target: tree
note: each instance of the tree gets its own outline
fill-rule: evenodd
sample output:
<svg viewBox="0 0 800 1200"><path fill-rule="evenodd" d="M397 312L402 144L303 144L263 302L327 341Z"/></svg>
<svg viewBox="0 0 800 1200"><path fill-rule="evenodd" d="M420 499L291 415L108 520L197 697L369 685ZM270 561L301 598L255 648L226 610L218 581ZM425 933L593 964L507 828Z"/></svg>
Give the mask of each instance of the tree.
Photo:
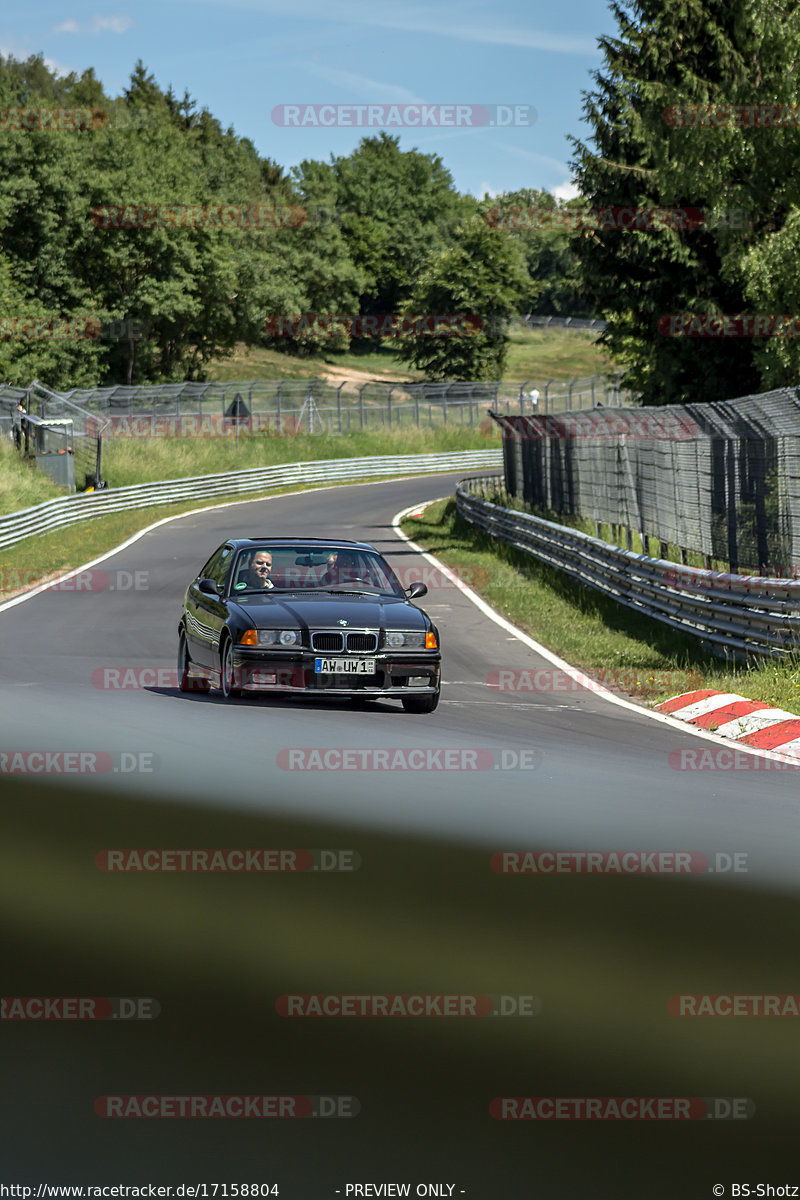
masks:
<svg viewBox="0 0 800 1200"><path fill-rule="evenodd" d="M531 281L529 292L523 301L523 312L559 316L592 316L585 300L578 294L579 278L579 259L575 248L579 243L574 231L577 223L577 214L585 206L559 203L551 193L535 189L522 189L494 198L485 197L478 206L484 218L491 226L508 232L522 247Z"/></svg>
<svg viewBox="0 0 800 1200"><path fill-rule="evenodd" d="M400 151L398 138L383 132L376 136L363 138L358 148L348 156L332 159L337 204L342 211L342 229L354 264L366 274L359 310L366 313L393 313L410 294L427 255L445 248L461 218L474 209L474 202L460 196L453 186L452 178L437 155L425 155L416 150Z"/></svg>
<svg viewBox="0 0 800 1200"><path fill-rule="evenodd" d="M431 379L456 379L485 380L501 378L508 346L507 327L509 320L519 313L522 300L530 291L531 284L521 247L507 233L489 227L482 217L476 216L457 229L451 246L432 254L403 310L408 316L465 318L462 322L449 325L456 331L455 336L448 336L448 326L444 324L445 336L426 334L404 338L399 345L399 355Z"/></svg>
<svg viewBox="0 0 800 1200"><path fill-rule="evenodd" d="M795 153L796 131L776 145L775 130L737 125L698 124L710 106L789 101L797 90L797 7L772 0L680 0L666 7L654 0L622 0L612 5L621 36L599 40L606 65L593 75L597 89L585 97L584 111L593 129L593 149L574 138L576 178L584 200L594 207L627 207L646 211L668 207L700 209L706 219L702 225L680 229L665 221L636 231L611 229L584 232L580 245L581 291L594 310L609 322L603 340L626 369L627 382L649 403L723 399L759 388L759 374L752 340L670 338L659 331L659 320L675 313L735 313L748 310L743 256L766 231L782 226ZM745 208L751 224L734 230L720 221L722 207Z"/></svg>

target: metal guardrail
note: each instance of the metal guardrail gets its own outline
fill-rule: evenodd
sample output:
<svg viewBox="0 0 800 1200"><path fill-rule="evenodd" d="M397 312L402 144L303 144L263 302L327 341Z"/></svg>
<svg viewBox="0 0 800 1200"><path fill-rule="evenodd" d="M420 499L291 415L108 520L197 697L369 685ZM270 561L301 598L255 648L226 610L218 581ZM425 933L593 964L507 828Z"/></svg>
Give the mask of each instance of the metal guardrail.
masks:
<svg viewBox="0 0 800 1200"><path fill-rule="evenodd" d="M486 499L487 491L494 495L503 490L502 476L462 479L456 491L457 510L465 519L500 540L623 604L676 630L702 639L716 655L738 658L786 656L800 649L800 581L724 574L636 554L583 533L525 513L508 509Z"/></svg>
<svg viewBox="0 0 800 1200"><path fill-rule="evenodd" d="M571 317L543 316L528 314L521 318L529 328L546 328L556 327L569 330L588 331L597 331L601 332L606 329L607 325L605 321L598 319Z"/></svg>
<svg viewBox="0 0 800 1200"><path fill-rule="evenodd" d="M0 517L0 549L17 543L26 538L112 513L195 499L242 494L295 484L336 482L371 477L498 467L502 462L502 451L495 449L433 454L378 456L281 464L270 467L135 485L121 488L61 497L15 513Z"/></svg>

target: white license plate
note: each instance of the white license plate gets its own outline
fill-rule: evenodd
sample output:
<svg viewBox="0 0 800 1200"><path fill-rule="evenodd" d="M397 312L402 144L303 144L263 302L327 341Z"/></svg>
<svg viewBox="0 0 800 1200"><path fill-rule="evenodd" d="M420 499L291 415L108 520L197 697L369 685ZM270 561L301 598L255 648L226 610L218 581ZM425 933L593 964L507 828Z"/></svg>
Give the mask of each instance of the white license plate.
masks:
<svg viewBox="0 0 800 1200"><path fill-rule="evenodd" d="M375 659L329 659L316 657L314 667L315 673L366 675L375 673Z"/></svg>

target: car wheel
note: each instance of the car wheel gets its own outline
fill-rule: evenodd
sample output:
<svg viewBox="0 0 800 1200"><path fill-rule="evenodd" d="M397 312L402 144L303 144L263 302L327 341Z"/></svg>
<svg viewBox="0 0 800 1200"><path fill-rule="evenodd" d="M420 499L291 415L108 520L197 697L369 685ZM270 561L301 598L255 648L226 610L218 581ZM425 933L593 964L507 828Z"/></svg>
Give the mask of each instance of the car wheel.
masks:
<svg viewBox="0 0 800 1200"><path fill-rule="evenodd" d="M439 701L439 691L432 695L408 696L402 698L402 704L405 712L413 714L426 714L431 713L437 708Z"/></svg>
<svg viewBox="0 0 800 1200"><path fill-rule="evenodd" d="M234 684L234 672L231 640L227 639L224 644L221 657L220 686L222 694L225 699L234 699L240 697L242 693L242 688Z"/></svg>
<svg viewBox="0 0 800 1200"><path fill-rule="evenodd" d="M183 693L192 692L206 693L211 689L208 680L190 677L190 659L185 635L182 631L179 639L178 662L178 690Z"/></svg>

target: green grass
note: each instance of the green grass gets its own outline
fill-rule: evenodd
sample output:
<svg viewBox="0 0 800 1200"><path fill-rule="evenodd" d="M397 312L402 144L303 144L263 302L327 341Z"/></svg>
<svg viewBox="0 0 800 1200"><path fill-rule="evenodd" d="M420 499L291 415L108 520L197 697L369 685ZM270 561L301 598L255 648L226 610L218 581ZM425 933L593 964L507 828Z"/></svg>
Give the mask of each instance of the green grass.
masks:
<svg viewBox="0 0 800 1200"><path fill-rule="evenodd" d="M237 343L232 357L213 361L207 368L208 381L221 382L248 380L309 379L324 374L327 367L371 373L377 380L388 379L401 381L422 379L422 374L411 370L388 347L368 352L322 353L307 357L299 357L275 350Z"/></svg>
<svg viewBox="0 0 800 1200"><path fill-rule="evenodd" d="M12 513L65 494L65 490L54 483L47 474L37 468L32 461L22 458L14 445L8 439L0 439L0 514Z"/></svg>
<svg viewBox="0 0 800 1200"><path fill-rule="evenodd" d="M800 713L800 661L758 663L752 666L728 665L703 650L697 640L631 611L516 550L486 536L459 516L453 498L430 506L420 518L403 521L403 531L450 566L463 571L467 580L480 581L476 588L506 618L574 666L579 667L609 687L653 704L677 694L700 688L715 688Z"/></svg>
<svg viewBox="0 0 800 1200"><path fill-rule="evenodd" d="M303 379L324 375L327 368L365 372L377 380L406 381L422 380L423 374L409 369L388 344L373 350L368 346L339 353L323 352L310 358L301 358L270 349L246 346L239 343L231 358L215 360L207 366L208 381ZM518 330L512 332L503 378L510 382L561 380L607 373L615 369L606 351L594 342L594 335L561 330Z"/></svg>
<svg viewBox="0 0 800 1200"><path fill-rule="evenodd" d="M592 334L554 330L535 329L528 331L514 331L511 336L504 378L511 381L522 382L526 380L541 382L591 376L615 371L614 364L603 347L597 345Z"/></svg>
<svg viewBox="0 0 800 1200"><path fill-rule="evenodd" d="M111 487L119 487L131 484L262 467L286 463L379 455L407 455L500 447L499 426L483 422L484 433L479 427L440 427L434 430L412 429L393 432L365 431L342 435L323 434L315 435L302 434L294 437L242 436L237 443L233 438L161 438L108 440L104 446L103 474Z"/></svg>

